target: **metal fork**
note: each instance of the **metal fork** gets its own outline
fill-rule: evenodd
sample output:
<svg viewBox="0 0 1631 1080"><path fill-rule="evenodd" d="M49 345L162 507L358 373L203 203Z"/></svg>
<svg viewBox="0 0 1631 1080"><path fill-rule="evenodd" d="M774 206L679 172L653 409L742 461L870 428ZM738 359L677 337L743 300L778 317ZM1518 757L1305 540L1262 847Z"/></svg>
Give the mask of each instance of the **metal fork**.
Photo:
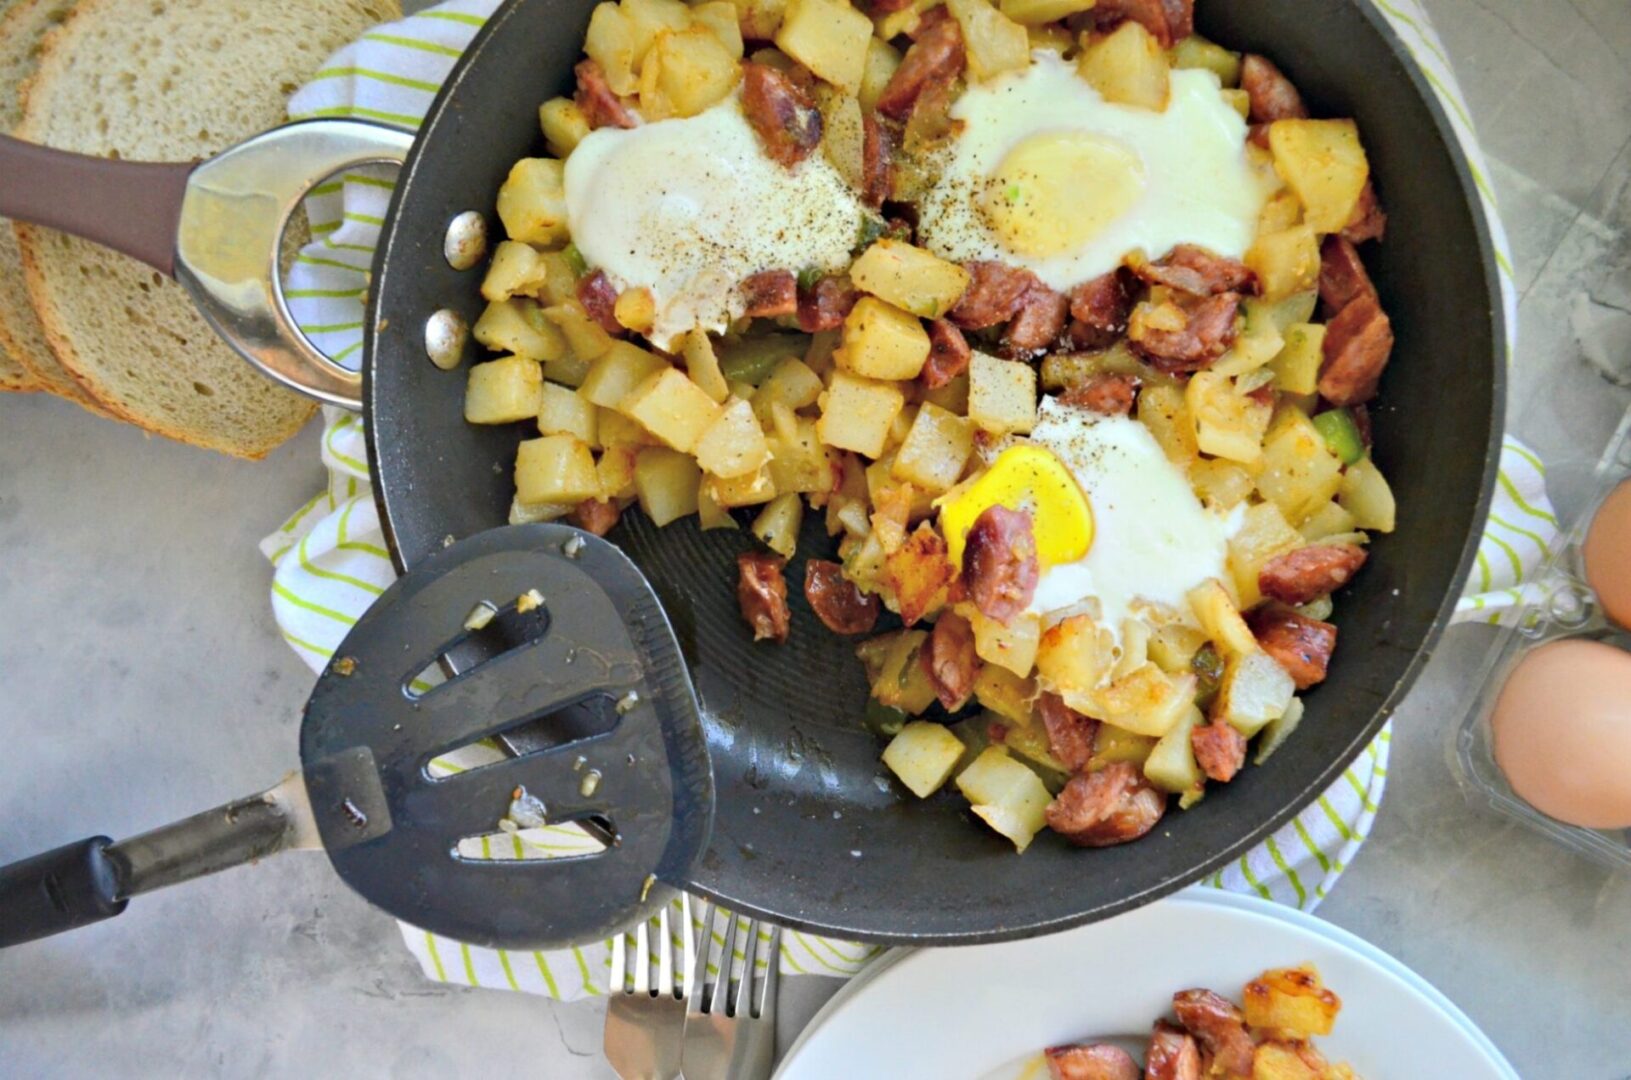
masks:
<svg viewBox="0 0 1631 1080"><path fill-rule="evenodd" d="M708 958L713 951L715 904L706 905L695 953L696 966L690 986L684 1038L682 1072L685 1080L768 1080L773 1062L781 927L771 926L765 952L766 970L758 996L753 991L761 924L756 920L747 920L741 969L733 974L737 929L743 919L730 913L716 962L717 972L711 985L708 980Z"/></svg>
<svg viewBox="0 0 1631 1080"><path fill-rule="evenodd" d="M627 962L626 933L613 939L610 990L604 1034L604 1055L622 1080L676 1080L680 1077L683 1034L686 1018L686 994L691 986L695 960L691 931L690 897L682 895L681 955L676 959L672 942L668 904L659 911L658 973L655 988L651 984L652 947L649 941L649 921L641 922L633 931L635 942L632 970ZM678 958L679 982L674 981Z"/></svg>

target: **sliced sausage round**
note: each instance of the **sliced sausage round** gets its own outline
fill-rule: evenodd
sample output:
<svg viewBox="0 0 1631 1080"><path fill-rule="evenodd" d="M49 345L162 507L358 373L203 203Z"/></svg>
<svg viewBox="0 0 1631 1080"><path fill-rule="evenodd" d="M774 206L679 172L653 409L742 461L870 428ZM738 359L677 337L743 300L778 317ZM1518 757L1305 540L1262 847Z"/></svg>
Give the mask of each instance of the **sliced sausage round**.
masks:
<svg viewBox="0 0 1631 1080"><path fill-rule="evenodd" d="M1161 818L1166 808L1166 796L1154 788L1135 766L1127 762L1116 762L1097 772L1079 773L1071 778L1045 811L1048 826L1073 844L1086 847L1110 846L1135 840L1149 832Z"/></svg>
<svg viewBox="0 0 1631 1080"><path fill-rule="evenodd" d="M852 582L843 577L841 564L827 560L809 559L805 565L804 591L806 599L822 623L835 633L849 635L870 631L876 623L880 608L879 597L863 592Z"/></svg>

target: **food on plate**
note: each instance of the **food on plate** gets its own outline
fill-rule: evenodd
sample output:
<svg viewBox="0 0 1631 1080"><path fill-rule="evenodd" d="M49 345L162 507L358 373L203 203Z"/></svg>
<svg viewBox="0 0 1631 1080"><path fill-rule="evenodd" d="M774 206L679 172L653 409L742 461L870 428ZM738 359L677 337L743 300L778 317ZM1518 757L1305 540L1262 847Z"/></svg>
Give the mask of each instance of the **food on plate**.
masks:
<svg viewBox="0 0 1631 1080"><path fill-rule="evenodd" d="M1322 984L1318 971L1310 964L1292 968L1267 970L1244 986L1239 1005L1208 989L1189 989L1173 994L1172 1019L1160 1018L1154 1024L1141 1067L1134 1056L1116 1045L1090 1042L1049 1047L1039 1060L1053 1080L1232 1080L1358 1080L1349 1066L1329 1063L1311 1038L1330 1034L1342 1005L1338 996Z"/></svg>
<svg viewBox="0 0 1631 1080"><path fill-rule="evenodd" d="M1525 655L1507 677L1491 715L1495 760L1516 794L1544 813L1567 823L1590 828L1631 829L1631 653L1602 642L1585 639L1564 639L1545 644Z"/></svg>
<svg viewBox="0 0 1631 1080"><path fill-rule="evenodd" d="M1369 407L1392 350L1392 329L1356 246L1381 239L1387 221L1354 123L1314 117L1276 66L1194 36L1190 3L934 0L852 7L847 0L681 4L678 0L622 0L595 8L573 97L545 101L539 112L547 155L518 161L496 197L506 232L486 276L476 338L500 354L470 371L465 413L474 423L536 422L519 456L513 521L566 519L603 534L636 504L656 523L745 530L736 583L746 632L768 649L804 632L853 636L872 691L863 723L883 741L883 764L915 798L955 789L979 820L1022 852L1044 830L1088 848L1131 841L1275 752L1309 714L1299 694L1324 680L1338 639L1331 598L1363 570L1370 534L1395 528L1394 496L1372 457ZM807 515L819 515L831 548L800 550Z"/></svg>

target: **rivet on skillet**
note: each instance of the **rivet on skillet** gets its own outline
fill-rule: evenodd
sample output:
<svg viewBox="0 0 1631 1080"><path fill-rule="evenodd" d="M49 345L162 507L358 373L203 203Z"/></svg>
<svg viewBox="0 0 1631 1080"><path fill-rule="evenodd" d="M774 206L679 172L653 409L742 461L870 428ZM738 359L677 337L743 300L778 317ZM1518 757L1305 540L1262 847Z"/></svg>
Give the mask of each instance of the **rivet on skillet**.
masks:
<svg viewBox="0 0 1631 1080"><path fill-rule="evenodd" d="M487 228L485 219L479 211L468 210L455 215L447 227L444 242L444 255L448 263L453 269L461 271L470 269L477 265L487 253Z"/></svg>
<svg viewBox="0 0 1631 1080"><path fill-rule="evenodd" d="M425 324L425 348L432 362L441 370L452 370L460 365L470 329L464 317L453 310L444 308L433 313Z"/></svg>

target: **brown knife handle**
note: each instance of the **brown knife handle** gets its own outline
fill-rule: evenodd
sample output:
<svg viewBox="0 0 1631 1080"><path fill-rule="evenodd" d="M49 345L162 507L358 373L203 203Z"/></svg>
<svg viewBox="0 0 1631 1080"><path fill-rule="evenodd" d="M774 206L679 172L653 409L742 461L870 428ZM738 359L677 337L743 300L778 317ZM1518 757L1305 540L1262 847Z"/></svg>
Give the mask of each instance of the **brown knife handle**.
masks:
<svg viewBox="0 0 1631 1080"><path fill-rule="evenodd" d="M167 275L174 276L177 228L192 163L128 162L56 150L0 135L0 217L52 227L130 255Z"/></svg>

